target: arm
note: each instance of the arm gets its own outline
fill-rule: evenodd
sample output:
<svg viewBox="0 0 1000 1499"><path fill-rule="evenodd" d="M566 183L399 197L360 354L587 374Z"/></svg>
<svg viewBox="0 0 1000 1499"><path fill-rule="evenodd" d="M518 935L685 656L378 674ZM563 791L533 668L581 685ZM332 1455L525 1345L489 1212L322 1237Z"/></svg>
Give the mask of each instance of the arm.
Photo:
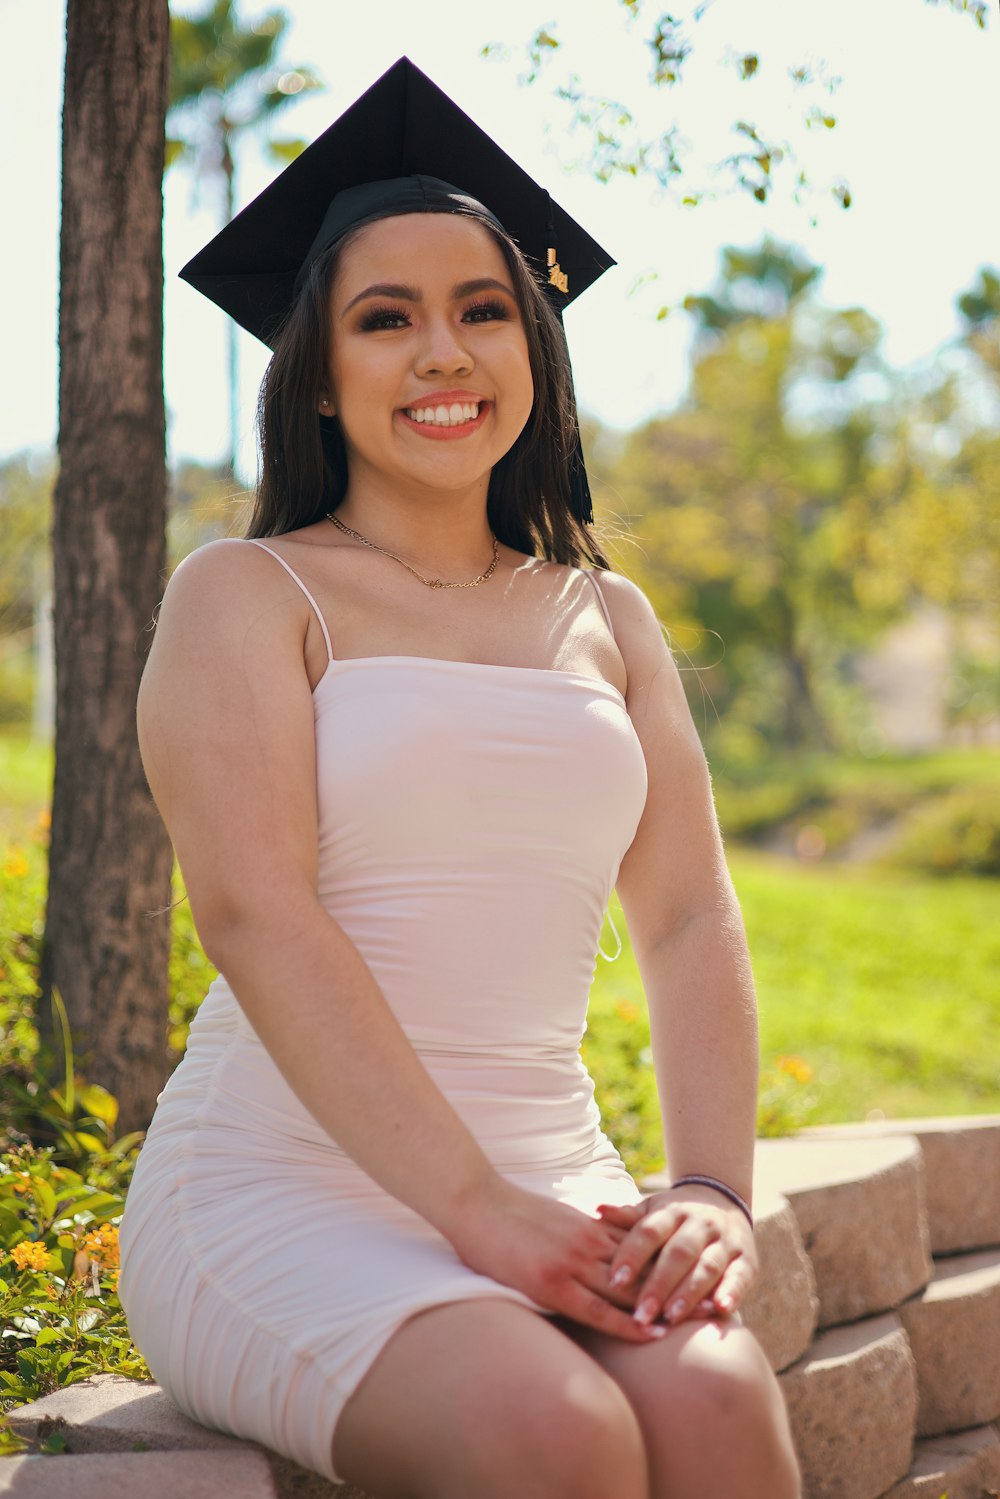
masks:
<svg viewBox="0 0 1000 1499"><path fill-rule="evenodd" d="M621 576L600 575L628 673L627 706L644 751L650 780L647 802L637 834L623 862L617 885L647 997L667 1159L672 1175L711 1174L732 1186L749 1202L751 1194L758 1069L756 998L742 917L726 864L715 813L708 769L677 670L651 607L641 591ZM730 1296L735 1306L757 1271L751 1231L741 1212L712 1189L688 1187L650 1199L632 1245L621 1248L612 1270L628 1265L636 1276L648 1257L669 1241L649 1288L660 1309L667 1298L684 1300L684 1315L711 1291L721 1308Z"/></svg>
<svg viewBox="0 0 1000 1499"><path fill-rule="evenodd" d="M318 902L314 720L303 655L310 614L296 586L259 549L217 542L186 559L168 585L140 692L138 711L140 745L150 786L173 839L204 948L229 981L247 1017L292 1090L333 1139L381 1186L433 1223L467 1262L549 1307L622 1336L630 1336L631 1319L612 1302L607 1266L622 1231L516 1188L502 1180L419 1061L355 945Z"/></svg>

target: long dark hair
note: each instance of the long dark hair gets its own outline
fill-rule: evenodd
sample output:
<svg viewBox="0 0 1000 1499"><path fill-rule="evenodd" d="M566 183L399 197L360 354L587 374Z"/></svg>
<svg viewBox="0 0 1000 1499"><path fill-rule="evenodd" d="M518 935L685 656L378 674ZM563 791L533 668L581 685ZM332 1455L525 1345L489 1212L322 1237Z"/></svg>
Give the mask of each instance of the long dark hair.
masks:
<svg viewBox="0 0 1000 1499"><path fill-rule="evenodd" d="M575 518L569 506L569 477L577 443L576 407L568 351L562 324L517 246L497 225L470 206L460 211L483 225L498 244L510 273L527 340L535 398L527 423L510 450L493 466L488 489L487 516L497 540L521 552L573 566L585 562L603 569L610 566L592 529ZM369 219L319 256L310 268L291 311L276 338L258 400L257 417L262 470L245 536L272 537L316 522L341 503L347 488L347 453L337 417L320 417L315 403L328 375L330 330L329 297L341 252Z"/></svg>

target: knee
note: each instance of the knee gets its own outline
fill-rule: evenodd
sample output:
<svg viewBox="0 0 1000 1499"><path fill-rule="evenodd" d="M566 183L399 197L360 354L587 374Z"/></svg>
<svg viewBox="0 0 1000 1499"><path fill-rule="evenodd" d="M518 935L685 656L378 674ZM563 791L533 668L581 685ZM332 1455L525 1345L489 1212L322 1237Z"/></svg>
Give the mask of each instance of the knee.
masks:
<svg viewBox="0 0 1000 1499"><path fill-rule="evenodd" d="M798 1468L784 1399L777 1380L756 1338L741 1325L722 1329L709 1324L702 1335L692 1338L681 1360L681 1376L670 1396L674 1425L711 1441L713 1433L726 1433L726 1441L741 1451L748 1465L760 1464L768 1472L781 1472L783 1483L772 1492L798 1494Z"/></svg>
<svg viewBox="0 0 1000 1499"><path fill-rule="evenodd" d="M680 1361L680 1378L671 1394L671 1403L675 1412L679 1410L691 1420L711 1426L723 1421L730 1431L734 1422L754 1424L777 1405L783 1405L780 1389L760 1346L747 1329L736 1326L724 1329L707 1323L690 1340Z"/></svg>
<svg viewBox="0 0 1000 1499"><path fill-rule="evenodd" d="M531 1446L531 1465L539 1480L539 1492L560 1499L571 1493L575 1499L646 1499L648 1491L646 1455L640 1425L633 1409L617 1384L595 1367L595 1371L578 1372L559 1389L547 1389L542 1397L530 1398L520 1420L520 1437Z"/></svg>

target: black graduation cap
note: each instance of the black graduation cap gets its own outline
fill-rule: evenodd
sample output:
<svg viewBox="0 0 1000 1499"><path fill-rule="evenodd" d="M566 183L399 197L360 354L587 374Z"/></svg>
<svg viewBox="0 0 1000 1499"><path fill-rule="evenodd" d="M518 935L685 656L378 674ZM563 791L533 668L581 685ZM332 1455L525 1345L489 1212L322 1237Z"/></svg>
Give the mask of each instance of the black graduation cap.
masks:
<svg viewBox="0 0 1000 1499"><path fill-rule="evenodd" d="M470 196L497 219L544 278L559 312L615 262L590 235L409 59L403 56L181 270L180 276L220 306L246 329L269 345L292 305L300 275L321 250L355 224L389 208L397 212L448 210L448 201Z"/></svg>

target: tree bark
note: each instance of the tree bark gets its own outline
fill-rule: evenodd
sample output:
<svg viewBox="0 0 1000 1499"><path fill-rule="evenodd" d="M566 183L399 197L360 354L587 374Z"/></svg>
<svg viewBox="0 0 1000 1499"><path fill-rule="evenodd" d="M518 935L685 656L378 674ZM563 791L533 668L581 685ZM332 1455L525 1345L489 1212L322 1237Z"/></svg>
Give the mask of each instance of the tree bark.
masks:
<svg viewBox="0 0 1000 1499"><path fill-rule="evenodd" d="M68 0L62 167L59 426L60 473L55 492L53 532L56 675L55 769L50 866L39 1021L44 1036L52 1038L51 988L57 986L70 1018L80 1071L118 1096L122 1131L146 1126L165 1078L169 917L161 913L170 900L171 850L141 770L135 726L135 701L149 634L165 575L166 466L162 354L162 180L170 53L168 0Z"/></svg>

